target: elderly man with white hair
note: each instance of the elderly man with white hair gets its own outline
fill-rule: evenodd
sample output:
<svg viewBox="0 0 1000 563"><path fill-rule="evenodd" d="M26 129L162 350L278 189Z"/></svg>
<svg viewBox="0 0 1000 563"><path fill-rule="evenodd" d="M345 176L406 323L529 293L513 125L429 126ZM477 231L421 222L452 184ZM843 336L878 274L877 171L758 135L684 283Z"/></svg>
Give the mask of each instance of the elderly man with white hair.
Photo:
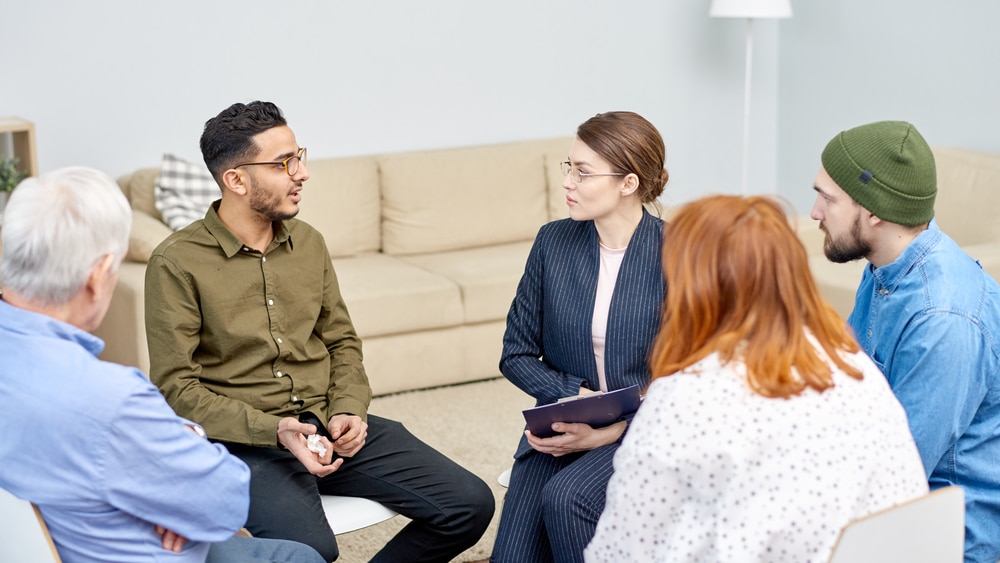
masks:
<svg viewBox="0 0 1000 563"><path fill-rule="evenodd" d="M308 563L323 561L312 548L296 543L233 536L245 523L249 499L249 469L221 446L210 443L198 435L199 427L176 416L157 390L139 370L98 360L104 342L87 332L97 327L106 313L128 243L132 211L111 177L90 168L72 167L23 181L9 198L3 226L0 265L0 357L4 358L0 372L0 487L38 506L63 561L284 561Z"/></svg>

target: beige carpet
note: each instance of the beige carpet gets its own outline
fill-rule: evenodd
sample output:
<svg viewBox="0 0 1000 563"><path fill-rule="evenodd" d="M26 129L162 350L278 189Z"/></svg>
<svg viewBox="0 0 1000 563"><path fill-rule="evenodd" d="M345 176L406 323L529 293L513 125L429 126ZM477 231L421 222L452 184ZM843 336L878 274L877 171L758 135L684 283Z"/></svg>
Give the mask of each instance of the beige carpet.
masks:
<svg viewBox="0 0 1000 563"><path fill-rule="evenodd" d="M504 491L497 482L497 476L512 464L512 456L524 425L521 410L533 405L532 399L503 378L374 398L369 412L402 422L411 432L480 477L490 485L495 494L497 510L488 530L479 542L454 560L459 563L488 558L495 537ZM388 521L362 530L338 536L341 556L337 563L360 563L368 561L408 520L400 515Z"/></svg>

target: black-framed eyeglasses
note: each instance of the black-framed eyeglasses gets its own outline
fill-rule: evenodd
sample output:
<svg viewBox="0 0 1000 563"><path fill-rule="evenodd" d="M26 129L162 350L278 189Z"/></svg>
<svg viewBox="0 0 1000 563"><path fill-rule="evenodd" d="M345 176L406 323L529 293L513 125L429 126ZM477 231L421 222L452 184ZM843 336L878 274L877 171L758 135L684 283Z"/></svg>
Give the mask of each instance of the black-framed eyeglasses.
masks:
<svg viewBox="0 0 1000 563"><path fill-rule="evenodd" d="M564 161L560 163L563 175L570 175L570 178L576 183L582 182L585 178L601 176L627 176L627 173L583 173L578 169L573 167L569 161Z"/></svg>
<svg viewBox="0 0 1000 563"><path fill-rule="evenodd" d="M304 164L306 163L307 155L307 149L304 147L298 149L298 153L280 161L258 162L252 162L242 163L235 166L232 168L238 168L243 166L256 165L276 165L281 164L284 168L286 173L290 176L294 176L298 170L300 162Z"/></svg>

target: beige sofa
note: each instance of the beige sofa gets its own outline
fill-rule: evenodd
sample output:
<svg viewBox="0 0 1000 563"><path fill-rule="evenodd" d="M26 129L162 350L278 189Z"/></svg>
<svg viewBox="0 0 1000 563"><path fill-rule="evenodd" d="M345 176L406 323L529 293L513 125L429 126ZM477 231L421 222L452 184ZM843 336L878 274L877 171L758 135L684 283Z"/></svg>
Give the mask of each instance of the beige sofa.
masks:
<svg viewBox="0 0 1000 563"><path fill-rule="evenodd" d="M935 206L935 214L939 227L959 244L973 258L979 260L986 271L996 279L1000 279L1000 153L989 153L962 149L934 147L933 149L937 166L938 190ZM798 232L810 255L810 266L822 294L845 319L853 308L855 293L867 261L861 260L845 264L835 264L828 261L822 253L824 235L818 228L818 223L805 216L799 219Z"/></svg>
<svg viewBox="0 0 1000 563"><path fill-rule="evenodd" d="M330 249L343 294L364 347L365 363L373 390L376 395L496 377L506 315L535 233L544 222L567 216L559 164L567 155L571 137L474 147L340 158L310 158L300 217L322 232ZM154 182L159 169L149 167L118 179L135 212L131 245L109 313L96 333L108 343L103 358L149 370L143 306L145 262L153 248L171 232L154 206Z"/></svg>

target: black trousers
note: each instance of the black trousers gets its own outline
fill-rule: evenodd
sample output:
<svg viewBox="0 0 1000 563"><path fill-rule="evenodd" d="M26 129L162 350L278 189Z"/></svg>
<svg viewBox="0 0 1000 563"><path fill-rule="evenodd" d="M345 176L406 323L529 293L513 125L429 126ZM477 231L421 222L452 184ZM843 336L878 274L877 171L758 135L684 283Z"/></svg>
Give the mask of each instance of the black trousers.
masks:
<svg viewBox="0 0 1000 563"><path fill-rule="evenodd" d="M243 460L251 469L250 506L246 528L256 537L290 539L312 546L328 561L335 561L339 555L336 539L326 521L319 494L364 497L381 503L412 520L371 559L376 562L446 562L476 543L484 533L494 513L494 498L491 489L479 478L416 438L398 422L369 414L366 445L352 458L346 458L339 470L323 478L311 475L293 455L282 449L264 448L235 444L226 444L232 454Z"/></svg>

